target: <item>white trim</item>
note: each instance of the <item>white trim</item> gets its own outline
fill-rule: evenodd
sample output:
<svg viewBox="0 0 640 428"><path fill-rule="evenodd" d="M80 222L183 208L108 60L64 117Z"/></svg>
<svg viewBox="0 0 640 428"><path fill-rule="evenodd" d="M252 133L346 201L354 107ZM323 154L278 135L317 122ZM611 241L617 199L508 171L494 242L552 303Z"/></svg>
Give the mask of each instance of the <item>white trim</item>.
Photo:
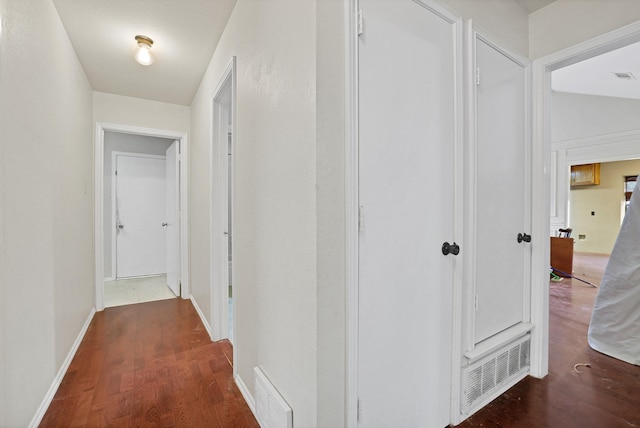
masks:
<svg viewBox="0 0 640 428"><path fill-rule="evenodd" d="M224 163L228 163L227 151L228 147L228 128L227 123L222 123L221 112L220 104L226 96L231 96L229 113L232 126L232 138L235 139L235 81L235 55L225 70L211 98L211 145L210 170L211 195L210 202L211 223L210 252L211 257L210 270L211 289L210 296L211 318L213 326L211 333L211 340L216 341L229 338L228 311L228 259L220 256L228 254L227 239L220 239L227 228L228 224L223 221L228 218L229 209L233 210L233 200L229 208L228 191L229 186L233 187L233 179L228 183L228 176L224 177L222 173L227 170ZM232 302L232 316L236 314L234 309L237 305L237 297L235 292ZM233 323L234 330L232 335L235 339L235 323ZM233 240L233 230L228 231ZM231 283L234 284L232 271ZM231 253L232 263L234 259ZM227 188L223 188L224 183ZM236 356L234 351L234 361Z"/></svg>
<svg viewBox="0 0 640 428"><path fill-rule="evenodd" d="M355 428L358 424L358 298L359 291L358 248L358 190L359 186L358 181L359 172L358 167L358 59L358 0L346 0L345 5L345 67L345 173L345 195L346 237L345 262L346 278L346 347L345 424L347 428Z"/></svg>
<svg viewBox="0 0 640 428"><path fill-rule="evenodd" d="M453 261L452 316L450 411L450 423L455 424L461 422L460 411L461 383L462 351L462 333L463 319L462 304L463 298L465 255L464 247L465 233L465 222L464 215L459 214L454 216L454 225L453 236L454 242L460 242L463 246L462 251ZM465 98L464 89L465 69L464 46L464 24L461 16L453 24L454 69L454 86L455 90L454 111L455 132L454 141L454 213L463 213L465 198L464 194L465 184L465 162L464 158L465 148Z"/></svg>
<svg viewBox="0 0 640 428"><path fill-rule="evenodd" d="M78 335L58 372L32 420L29 425L30 428L35 428L39 426L54 397L81 343L96 312L95 306L90 312Z"/></svg>
<svg viewBox="0 0 640 428"><path fill-rule="evenodd" d="M255 400L253 396L242 379L239 374L235 374L234 377L235 382L243 397L248 406L256 419L257 421L257 415L255 405Z"/></svg>
<svg viewBox="0 0 640 428"><path fill-rule="evenodd" d="M207 320L194 297L195 296L191 296L190 299L194 307L202 322L205 329L210 337L211 337L211 329L210 325Z"/></svg>
<svg viewBox="0 0 640 428"><path fill-rule="evenodd" d="M111 270L112 276L115 280L119 279L117 275L117 186L117 179L116 175L117 167L117 156L121 156L140 157L154 159L166 159L166 155L156 155L140 153L117 151L112 151L111 162L111 234ZM144 275L141 277L154 276L158 276L156 275Z"/></svg>
<svg viewBox="0 0 640 428"><path fill-rule="evenodd" d="M108 131L173 139L180 141L180 199L181 203L180 210L181 236L181 297L185 299L189 298L190 292L188 272L189 272L188 197L189 166L188 159L188 138L186 133L174 131L139 127L127 125L96 122L95 127L94 156L94 251L95 257L94 261L95 277L96 310L101 311L105 308L104 301L104 216L103 212L104 206L104 133Z"/></svg>
<svg viewBox="0 0 640 428"><path fill-rule="evenodd" d="M636 42L640 40L640 22L636 22L536 60L533 63L533 111L532 194L532 236L548 236L550 229L550 166L551 156L550 152L551 142L551 85L550 72L554 70ZM548 245L534 245L532 257L532 323L536 326L532 331L531 354L531 375L543 378L548 372L548 339L549 317L548 282L549 250Z"/></svg>

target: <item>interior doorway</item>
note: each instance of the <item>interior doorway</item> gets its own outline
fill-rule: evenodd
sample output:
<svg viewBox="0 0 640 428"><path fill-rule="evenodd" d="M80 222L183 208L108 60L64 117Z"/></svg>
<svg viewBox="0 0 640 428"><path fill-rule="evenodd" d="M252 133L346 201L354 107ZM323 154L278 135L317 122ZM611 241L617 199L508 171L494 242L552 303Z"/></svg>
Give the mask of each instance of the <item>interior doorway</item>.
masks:
<svg viewBox="0 0 640 428"><path fill-rule="evenodd" d="M224 73L212 99L212 132L211 180L212 198L213 203L211 213L211 246L212 252L211 275L212 341L227 339L233 342L235 335L234 322L237 303L237 293L234 293L234 247L233 243L234 231L234 164L235 142L234 114L235 108L235 56Z"/></svg>
<svg viewBox="0 0 640 428"><path fill-rule="evenodd" d="M534 158L533 175L534 212L533 219L533 231L536 235L545 236L553 235L559 221L566 218L566 202L568 196L560 193L568 192L567 177L563 172L567 165L594 162L600 159L621 160L631 152L637 151L630 142L631 135L623 133L591 138L582 138L571 142L571 146L559 152L554 151L552 135L554 122L552 104L552 72L559 69L640 41L640 24L633 24L594 38L580 44L536 60L533 65L534 110L533 121ZM532 267L532 322L540 326L539 331L547 332L549 323L549 245L534 248ZM532 349L531 374L537 377L544 377L548 372L548 335L536 334L532 339ZM559 157L563 152L574 156L573 162Z"/></svg>
<svg viewBox="0 0 640 428"><path fill-rule="evenodd" d="M144 269L124 276L137 283L136 287L142 287L141 282L146 286L156 286L159 275L166 288L169 270L172 278L177 274L179 286L174 287L175 292L168 291L172 297L179 295L184 298L189 297L188 276L187 181L188 168L187 157L187 138L185 134L169 131L110 124L97 123L94 158L95 244L95 268L96 310L105 309L105 282L113 283L117 278L123 276L118 274L116 245L119 226L126 227L116 211L117 204L114 199L116 186L113 152L128 152L130 159L132 152L153 152L149 157L163 158L162 174L165 178L169 173L173 173L172 186L162 187L167 193L162 195L163 204L170 192L174 197L175 215L171 216L167 210L157 214L164 218L151 222L163 230L162 235L168 236L167 231L171 222L174 250L175 266L169 269L165 261L170 256L162 245L162 272L148 272ZM174 147L173 154L175 158L171 171L165 170L167 153L170 147ZM114 142L111 137L116 137ZM137 297L144 299L148 297Z"/></svg>

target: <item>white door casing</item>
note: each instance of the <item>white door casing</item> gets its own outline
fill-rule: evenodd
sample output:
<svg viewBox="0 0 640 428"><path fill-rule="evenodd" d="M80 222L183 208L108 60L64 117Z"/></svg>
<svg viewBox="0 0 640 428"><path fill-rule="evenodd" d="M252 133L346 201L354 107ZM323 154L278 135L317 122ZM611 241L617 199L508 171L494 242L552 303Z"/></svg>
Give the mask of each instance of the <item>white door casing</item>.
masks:
<svg viewBox="0 0 640 428"><path fill-rule="evenodd" d="M233 313L238 303L237 292L233 296L231 308L229 306L229 287L233 282L231 264L233 246L231 242L233 235L232 225L233 209L233 150L235 94L235 57L233 57L221 78L218 86L212 96L212 144L211 167L211 252L212 256L211 265L211 312L212 325L211 332L212 340L219 340L234 337L234 333L229 330L229 318L233 319Z"/></svg>
<svg viewBox="0 0 640 428"><path fill-rule="evenodd" d="M529 318L529 297L531 244L525 234L531 236L530 215L530 140L528 136L528 77L527 62L507 52L479 34L470 25L473 81L470 106L473 110L470 115L475 125L470 134L471 163L469 169L469 186L474 192L472 202L468 204L474 238L472 245L474 250L468 260L474 265L471 284L475 285L473 300L473 336L470 347ZM524 240L518 242L519 233Z"/></svg>
<svg viewBox="0 0 640 428"><path fill-rule="evenodd" d="M181 162L180 177L180 268L181 298L190 298L189 275L189 227L188 220L189 216L188 195L189 151L188 136L183 132L101 122L96 122L95 128L94 151L94 262L95 275L94 280L96 310L101 312L104 308L104 238L103 234L104 222L103 208L104 204L104 140L106 131L119 132L165 138L177 139L180 143Z"/></svg>
<svg viewBox="0 0 640 428"><path fill-rule="evenodd" d="M446 11L432 9L413 1L359 0L365 27L358 46L359 200L361 220L358 247L357 390L358 400L358 425L366 427L406 426L447 426L450 420L450 407L454 268L457 256L442 254L442 243L456 241L455 227L459 218L456 212L457 154L456 109L457 79L455 18L445 19Z"/></svg>
<svg viewBox="0 0 640 428"><path fill-rule="evenodd" d="M165 219L166 239L166 260L167 284L176 296L180 296L180 238L179 215L179 174L180 170L179 149L179 141L175 140L166 152L166 184L165 189L166 211Z"/></svg>
<svg viewBox="0 0 640 428"><path fill-rule="evenodd" d="M136 154L115 154L116 176L115 198L116 216L116 278L124 278L155 275L166 273L166 234L163 225L165 221L165 201L166 171L164 156Z"/></svg>

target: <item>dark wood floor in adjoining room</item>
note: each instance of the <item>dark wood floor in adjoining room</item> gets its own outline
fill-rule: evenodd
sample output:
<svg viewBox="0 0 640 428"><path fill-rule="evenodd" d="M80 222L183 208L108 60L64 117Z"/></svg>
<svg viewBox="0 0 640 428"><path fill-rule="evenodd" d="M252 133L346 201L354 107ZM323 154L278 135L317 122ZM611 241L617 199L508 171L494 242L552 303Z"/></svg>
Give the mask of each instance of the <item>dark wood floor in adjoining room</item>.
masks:
<svg viewBox="0 0 640 428"><path fill-rule="evenodd" d="M40 426L45 427L138 427L147 426L180 427L259 427L254 417L234 382L232 372L232 345L227 341L212 343L191 302L180 298L111 308L96 314Z"/></svg>
<svg viewBox="0 0 640 428"><path fill-rule="evenodd" d="M588 346L587 333L597 289L575 279L564 278L561 282L550 282L550 316L549 375L543 379L526 378L463 423L458 427L514 427L611 428L640 426L640 367L626 363L593 350ZM574 258L574 276L599 286L609 256L575 253ZM589 364L590 368L581 366L574 369L575 364Z"/></svg>

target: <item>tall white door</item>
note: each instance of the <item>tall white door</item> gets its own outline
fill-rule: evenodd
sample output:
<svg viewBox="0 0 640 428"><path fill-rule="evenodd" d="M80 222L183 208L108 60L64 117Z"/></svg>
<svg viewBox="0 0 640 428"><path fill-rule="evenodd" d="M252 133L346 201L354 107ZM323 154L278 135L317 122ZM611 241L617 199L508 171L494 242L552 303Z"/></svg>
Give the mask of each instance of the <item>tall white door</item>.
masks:
<svg viewBox="0 0 640 428"><path fill-rule="evenodd" d="M453 267L457 256L442 254L443 243L454 241L454 200L455 94L454 45L452 24L414 0L360 0L365 29L359 40L359 200L361 220L359 244L358 393L359 425L365 427L443 427L449 424L451 369Z"/></svg>
<svg viewBox="0 0 640 428"><path fill-rule="evenodd" d="M116 278L122 278L162 274L166 273L166 234L163 225L166 221L165 216L165 160L163 156L141 155L116 155L116 162L116 272Z"/></svg>
<svg viewBox="0 0 640 428"><path fill-rule="evenodd" d="M179 157L179 143L176 139L166 151L166 218L165 224L166 230L166 240L167 282L168 285L176 296L180 296L180 242L179 207L179 172L180 168Z"/></svg>
<svg viewBox="0 0 640 428"><path fill-rule="evenodd" d="M478 343L525 320L525 301L529 278L531 244L529 243L530 221L527 215L530 205L529 181L525 179L530 170L527 165L529 148L526 133L526 65L516 60L478 36L475 41L476 81L475 89L476 99L476 206L474 212L476 220L475 282L476 286L476 303L474 343Z"/></svg>

